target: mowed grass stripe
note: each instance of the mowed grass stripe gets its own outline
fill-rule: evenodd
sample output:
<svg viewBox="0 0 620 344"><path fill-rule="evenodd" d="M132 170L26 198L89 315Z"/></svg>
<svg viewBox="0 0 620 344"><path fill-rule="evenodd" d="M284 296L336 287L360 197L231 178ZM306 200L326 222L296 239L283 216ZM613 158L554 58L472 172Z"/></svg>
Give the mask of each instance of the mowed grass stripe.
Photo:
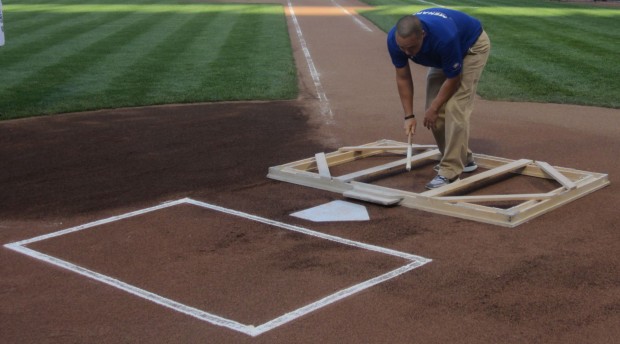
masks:
<svg viewBox="0 0 620 344"><path fill-rule="evenodd" d="M573 102L575 97L583 99L583 104L591 105L597 103L612 106L613 102L604 102L600 103L601 99L609 98L613 99L613 95L606 90L592 94L591 83L597 84L602 81L598 76L603 76L600 72L601 66L607 63L610 52L597 38L587 39L577 33L578 29L559 22L556 17L526 21L508 16L490 26L490 36L498 43L493 45L493 57L489 62L488 72L497 71L496 64L503 64L511 67L503 70L504 77L515 81L512 86L519 89L511 95L510 100L528 100L560 102ZM528 34L524 36L518 33L496 37L493 32L509 32L503 26L509 27L517 25ZM496 84L492 88L483 85L480 89L480 93L486 96L495 94ZM576 51L587 52L588 58L584 59L582 54L575 54ZM550 30L546 27L557 27L557 29Z"/></svg>
<svg viewBox="0 0 620 344"><path fill-rule="evenodd" d="M472 10L472 14L481 19L485 25L492 39L492 56L479 88L479 93L484 97L492 99L508 99L516 101L535 101L618 107L619 103L613 89L605 86L608 76L604 71L610 60L619 53L617 44L618 34L609 30L612 21L608 11L592 8L544 9L547 16L533 11L531 15L516 14L508 9L482 8ZM490 75L500 71L503 75L494 77ZM504 11L507 15L497 15Z"/></svg>
<svg viewBox="0 0 620 344"><path fill-rule="evenodd" d="M264 98L279 97L294 98L297 94L297 88L285 89L286 85L297 85L296 78L296 71L293 60L291 47L288 43L289 39L287 28L287 24L283 16L262 16L268 18L255 25L256 44L248 46L248 54L253 57L248 61L248 70L251 75L247 86L249 94L255 94L255 97L262 93ZM282 53L275 56L261 54L262 51L281 51ZM269 80L288 80L288 83L282 83L270 84L265 81ZM275 35L279 35L280 39L268 39Z"/></svg>
<svg viewBox="0 0 620 344"><path fill-rule="evenodd" d="M138 60L128 68L127 72L114 79L109 88L104 91L104 95L109 98L115 98L117 103L123 106L133 106L144 102L151 103L158 103L157 97L149 96L151 89L153 89L159 80L160 74L168 70L175 61L178 52L184 51L193 43L196 38L193 34L195 27L202 24L204 20L203 16L197 15L180 14L174 16L175 21L174 30L163 36L148 49L145 51L144 58Z"/></svg>
<svg viewBox="0 0 620 344"><path fill-rule="evenodd" d="M145 59L145 55L150 55L154 44L168 40L168 44L179 48L174 41L170 41L167 37L171 28L178 27L178 17L168 15L164 21L155 26L150 30L144 30L131 41L123 45L118 51L106 55L103 60L86 71L67 81L65 86L66 94L72 96L74 101L86 106L90 103L106 104L105 107L112 107L118 97L126 97L126 93L136 87L128 88L126 84L122 83L122 78L136 65ZM200 54L195 54L184 61L183 57L188 49L179 50L172 61L161 61L176 65L186 65L185 69L170 77L177 81L177 84L165 84L158 87L164 89L166 93L185 92L187 78L193 74L200 73L201 69L191 63L204 57ZM193 28L207 30L214 19L221 17L218 12L199 14L201 22ZM201 51L207 52L211 49L218 49L205 42L201 44L195 44L194 47L201 47ZM197 40L205 34L198 31L190 34ZM161 79L163 74L170 74L158 69L155 74ZM163 102L169 97L164 97ZM183 16L188 17L185 13Z"/></svg>
<svg viewBox="0 0 620 344"><path fill-rule="evenodd" d="M14 14L32 14L48 25L44 28L37 28L25 17L29 33L10 37L0 57L0 120L35 115L119 107L181 102L259 99L265 99L265 89L276 95L274 99L282 99L284 93L290 100L290 90L296 90L296 72L291 76L280 71L266 71L281 66L280 60L293 60L282 5L244 4L169 4L167 0L148 2L131 0L126 4L111 3L106 6L101 0L86 4L68 1L50 4L43 0L40 7L29 0L24 3L13 5ZM212 71L211 66L228 65L228 71L235 70L235 79L231 81L226 73L216 80L216 90L204 88L205 81L221 71ZM238 32L245 32L244 42L239 50L227 49L222 53L231 32L238 25ZM250 37L256 27L285 31L254 39ZM243 48L255 44L261 48L251 48L253 56L237 57L243 53ZM249 68L255 68L252 59L263 61L260 65L260 77ZM239 84L253 85L253 94L244 93L248 88L238 90ZM253 18L244 23L237 20L246 15ZM214 63L220 58L226 63ZM285 24L273 26L273 22ZM264 78L256 82L255 77Z"/></svg>
<svg viewBox="0 0 620 344"><path fill-rule="evenodd" d="M164 103L171 102L193 102L204 101L207 90L203 89L203 80L209 76L209 65L219 56L219 51L227 39L232 27L238 19L238 14L230 11L214 11L201 15L202 21L192 29L196 30L190 34L194 37L193 44L189 45L182 51L178 51L171 66L158 74L159 80L151 90L149 96L154 98L156 92L160 92L160 101Z"/></svg>
<svg viewBox="0 0 620 344"><path fill-rule="evenodd" d="M120 106L115 103L121 100L134 90L136 86L123 83L121 79L132 70L135 65L148 58L154 45L164 42L171 28L178 26L180 15L170 15L166 13L154 14L146 14L142 13L134 16L143 17L140 21L147 21L145 25L127 25L124 30L117 33L119 40L112 36L114 49L92 53L100 57L90 65L58 85L54 92L50 92L50 96L46 97L45 101L49 103L61 102L62 100L70 98L72 103L86 109ZM110 90L116 90L117 94L111 94ZM107 46L106 42L101 42L102 46ZM149 73L157 73L157 71L149 71ZM177 43L168 42L173 45Z"/></svg>
<svg viewBox="0 0 620 344"><path fill-rule="evenodd" d="M165 14L152 14L154 15L128 16L125 25L111 35L109 30L102 29L95 33L88 35L88 40L80 40L74 44L80 46L80 50L68 49L73 53L69 54L65 53L62 59L41 69L36 73L9 90L9 99L20 99L22 103L9 106L9 112L17 106L24 108L28 111L32 111L38 108L44 109L45 113L52 113L65 110L66 104L52 101L56 87L76 74L81 73L91 65L96 63L113 50L123 46L127 42L131 41L135 33L148 29L165 19Z"/></svg>
<svg viewBox="0 0 620 344"><path fill-rule="evenodd" d="M5 88L13 87L23 82L27 82L28 78L42 79L39 75L43 69L53 68L55 65L61 67L63 59L80 53L93 44L123 29L124 25L132 25L138 19L133 15L116 15L112 13L101 14L99 20L87 21L84 25L72 27L69 31L65 32L61 35L52 35L48 36L42 33L43 41L47 36L49 41L56 44L48 44L41 50L20 55L20 48L19 43L15 46L8 42L2 55L8 55L7 59L19 57L16 61L5 63L0 61L3 71L0 75L0 84ZM13 54L13 49L17 49L17 54Z"/></svg>
<svg viewBox="0 0 620 344"><path fill-rule="evenodd" d="M600 19L588 14L579 17L575 15L565 16L532 17L511 15L503 16L498 16L491 14L474 14L482 20L487 31L494 34L500 33L498 44L511 44L517 38L530 41L540 39L554 41L556 45L587 51L595 49L601 53L617 53L613 43L617 42L618 34L611 33L608 29L604 35L599 32L605 28L600 23L596 26L581 25L586 23ZM610 26L614 25L612 21L608 21Z"/></svg>
<svg viewBox="0 0 620 344"><path fill-rule="evenodd" d="M5 33L20 44L24 44L24 40L33 34L38 37L38 32L46 30L52 27L57 26L62 23L69 24L74 20L78 21L80 16L96 16L97 14L84 12L70 16L63 14L56 14L52 15L42 12L37 12L33 13L27 12L8 12L8 17L5 13L5 17L4 21L12 24L5 27Z"/></svg>
<svg viewBox="0 0 620 344"><path fill-rule="evenodd" d="M122 85L128 92L127 88L131 88L131 94L121 95L122 91L116 88L109 88L105 93L110 97L116 97L123 106L129 106L136 105L143 101L156 103L160 101L156 98L163 90L164 94L167 90L158 89L157 84L162 73L166 73L174 64L179 53L185 51L198 37L194 35L195 27L203 24L204 20L203 16L182 14L177 16L179 21L175 30L166 35L162 41L152 47L144 57L131 66L127 73L116 79L111 85ZM195 70L194 75L199 75L203 71ZM178 77L189 77L187 75Z"/></svg>
<svg viewBox="0 0 620 344"><path fill-rule="evenodd" d="M255 17L244 12L237 13L242 18L236 18L226 38L226 40L219 50L218 55L208 66L202 86L205 91L206 100L214 100L218 99L227 100L242 100L251 98L244 98L244 94L247 94L247 80L249 76L249 49L255 44L250 37L247 30L250 27L255 28L257 21ZM220 81L225 78L229 80L229 86L224 87Z"/></svg>
<svg viewBox="0 0 620 344"><path fill-rule="evenodd" d="M247 9L238 20L228 36L227 40L220 50L219 55L209 66L208 74L202 86L206 93L206 100L239 100L281 98L291 98L291 93L296 93L297 89L296 82L288 78L282 78L282 74L272 82L266 78L253 78L255 69L268 68L274 72L282 69L280 64L275 69L273 65L266 66L260 55L265 55L264 50L260 48L261 42L271 39L264 36L256 35L248 35L248 29L252 28L253 34L257 33L256 28L260 28L266 16L256 15ZM264 58L274 61L280 54L268 54ZM291 59L289 51L274 50ZM229 79L229 85L222 85L221 79ZM272 15L266 17L274 19Z"/></svg>
<svg viewBox="0 0 620 344"><path fill-rule="evenodd" d="M61 47L69 41L73 39L80 40L85 32L85 27L91 30L100 26L109 24L115 20L119 20L130 14L128 13L121 15L110 13L104 15L83 13L82 15L76 16L72 16L65 14L52 17L55 19L47 26L43 27L34 27L34 30L24 32L24 37L17 36L15 37L11 36L11 43L14 39L16 44L11 47L11 53L0 55L0 63L4 69L16 63L31 63L23 59L42 53L51 48L57 47Z"/></svg>
<svg viewBox="0 0 620 344"><path fill-rule="evenodd" d="M620 108L620 101L615 90L620 89L620 79L612 77L620 73L620 66L615 62L620 54L620 32L617 28L617 23L620 18L620 8L595 7L590 4L572 4L534 0L492 0L476 1L437 0L433 3L462 10L480 19L489 35L492 43L491 55L478 88L478 93L488 99L506 99L518 101L532 101L566 103ZM364 15L382 27L384 31L389 30L400 17L434 5L428 3L413 7L406 1L384 0L366 0L368 4L381 6L373 10L361 11Z"/></svg>
<svg viewBox="0 0 620 344"><path fill-rule="evenodd" d="M514 101L519 100L528 99L536 101L544 98L550 94L558 98L559 85L548 80L551 75L547 70L544 75L537 70L532 68L528 68L528 64L525 62L519 66L512 65L508 68L501 68L508 65L510 58L496 57L494 64L490 64L487 68L489 72L493 72L502 77L496 79L491 83L486 83L479 86L480 92L484 92L497 99ZM493 92L501 87L503 90L499 95ZM483 78L488 80L491 77L484 73ZM510 89L510 93L505 91ZM489 86L489 89L484 88Z"/></svg>

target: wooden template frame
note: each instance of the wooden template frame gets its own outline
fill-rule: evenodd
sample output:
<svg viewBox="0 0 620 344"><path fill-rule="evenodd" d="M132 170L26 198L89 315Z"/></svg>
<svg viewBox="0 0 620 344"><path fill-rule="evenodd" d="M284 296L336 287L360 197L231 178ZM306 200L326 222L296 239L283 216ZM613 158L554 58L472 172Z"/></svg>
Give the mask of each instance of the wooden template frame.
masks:
<svg viewBox="0 0 620 344"><path fill-rule="evenodd" d="M385 139L359 146L343 147L337 151L329 153L317 153L314 157L268 168L268 178L339 193L346 197L384 205L398 205L445 215L508 227L514 227L610 184L607 174L582 171L568 168L555 167L545 162L526 159L514 160L478 154L474 154L477 165L488 170L462 179L440 188L418 193L375 185L358 181L362 179L406 171L407 157L388 163L335 177L331 175L330 167L381 154L390 154L407 156L407 143ZM463 192L497 181L498 177L504 176L511 173L554 180L561 186L554 190L544 193L487 195L467 195ZM413 152L410 159L412 169L426 162L440 159L440 151L433 145L420 145L412 144ZM509 208L501 208L484 205L492 202L520 202Z"/></svg>

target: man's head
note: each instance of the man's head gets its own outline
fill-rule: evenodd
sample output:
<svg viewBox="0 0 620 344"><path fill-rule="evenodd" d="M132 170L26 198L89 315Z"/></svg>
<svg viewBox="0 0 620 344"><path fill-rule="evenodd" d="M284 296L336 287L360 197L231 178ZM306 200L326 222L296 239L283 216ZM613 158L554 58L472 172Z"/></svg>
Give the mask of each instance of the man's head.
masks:
<svg viewBox="0 0 620 344"><path fill-rule="evenodd" d="M402 51L409 56L413 56L418 53L422 45L425 34L420 20L414 15L408 15L399 19L396 25L396 42Z"/></svg>

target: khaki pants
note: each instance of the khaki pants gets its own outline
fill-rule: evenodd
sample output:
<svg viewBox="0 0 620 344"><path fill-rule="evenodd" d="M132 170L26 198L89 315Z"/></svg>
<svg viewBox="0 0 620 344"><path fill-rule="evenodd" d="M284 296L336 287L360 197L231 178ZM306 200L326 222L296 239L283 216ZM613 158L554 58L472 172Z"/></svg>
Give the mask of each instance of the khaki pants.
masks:
<svg viewBox="0 0 620 344"><path fill-rule="evenodd" d="M456 92L439 111L439 116L436 122L436 129L432 132L442 156L439 166L439 174L449 179L457 178L462 172L465 164L473 160L472 153L468 148L470 120L478 82L485 66L490 52L490 41L484 30L464 59L462 70L462 78L460 86ZM438 68L429 68L427 78L426 109L430 106L440 89L446 78L442 70Z"/></svg>

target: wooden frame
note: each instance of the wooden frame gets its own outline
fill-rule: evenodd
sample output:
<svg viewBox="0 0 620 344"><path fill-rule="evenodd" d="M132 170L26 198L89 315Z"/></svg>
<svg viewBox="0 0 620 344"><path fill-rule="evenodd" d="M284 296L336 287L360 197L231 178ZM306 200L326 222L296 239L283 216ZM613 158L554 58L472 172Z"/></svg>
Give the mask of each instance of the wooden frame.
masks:
<svg viewBox="0 0 620 344"><path fill-rule="evenodd" d="M465 178L439 188L418 193L380 186L358 181L366 178L379 176L400 171L404 172L407 165L407 157L388 163L339 176L332 176L328 168L381 154L407 155L407 143L388 140L380 140L365 145L341 148L337 151L329 153L318 153L314 157L269 168L268 178L339 193L347 197L385 205L400 205L416 209L487 223L509 227L514 227L610 184L607 174L582 171L568 168L556 167L544 162L525 159L513 160L474 153L477 165L488 170ZM487 195L468 195L464 192L490 183L510 173L555 180L561 187L546 193ZM414 144L410 162L413 169L424 162L440 160L440 153L436 146ZM486 202L520 202L507 209L484 205Z"/></svg>

